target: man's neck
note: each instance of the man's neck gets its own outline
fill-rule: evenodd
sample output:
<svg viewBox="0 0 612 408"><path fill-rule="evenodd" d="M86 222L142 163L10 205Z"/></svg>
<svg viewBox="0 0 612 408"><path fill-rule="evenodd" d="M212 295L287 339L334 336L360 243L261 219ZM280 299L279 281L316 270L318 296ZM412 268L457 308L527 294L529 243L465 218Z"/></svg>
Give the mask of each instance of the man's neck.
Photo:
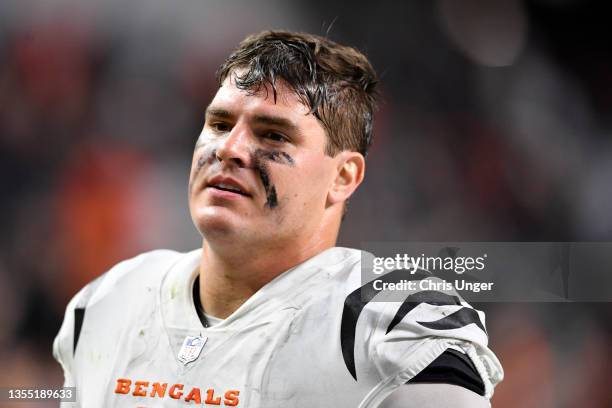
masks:
<svg viewBox="0 0 612 408"><path fill-rule="evenodd" d="M221 256L218 251L213 250L208 243L204 240L200 269L200 299L204 310L209 315L224 319L231 314L262 287L282 273L333 246L334 242L320 243L309 246L303 247L301 251L287 251L287 245L284 250L264 249L237 251L231 256Z"/></svg>

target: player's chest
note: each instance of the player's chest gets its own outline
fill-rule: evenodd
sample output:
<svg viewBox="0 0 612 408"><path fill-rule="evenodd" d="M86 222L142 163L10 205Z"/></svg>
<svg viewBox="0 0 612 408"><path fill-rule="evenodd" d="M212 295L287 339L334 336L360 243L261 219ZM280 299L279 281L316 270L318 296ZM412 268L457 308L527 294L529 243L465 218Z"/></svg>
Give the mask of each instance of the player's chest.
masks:
<svg viewBox="0 0 612 408"><path fill-rule="evenodd" d="M343 363L339 339L339 321L324 307L318 312L300 313L293 309L279 310L268 320L219 328L195 330L164 326L158 319L143 320L144 324L132 326L115 335L115 340L99 347L111 347L105 355L111 358L96 362L103 376L87 376L88 380L81 385L85 398L104 402L103 406L132 407L174 407L196 405L202 406L277 407L338 406L338 402L329 400L344 394L351 402L342 401L341 406L357 406L360 394ZM85 343L95 347L95 340Z"/></svg>
<svg viewBox="0 0 612 408"><path fill-rule="evenodd" d="M119 345L115 362L109 367L105 390L106 400L114 406L152 407L163 406L187 406L191 405L214 406L262 407L286 406L287 401L295 401L295 396L320 392L321 378L334 366L333 361L338 359L331 343L329 322L321 322L321 329L306 335L295 324L295 311L287 310L266 323L200 331L175 328L142 328L146 335L129 336L132 344Z"/></svg>

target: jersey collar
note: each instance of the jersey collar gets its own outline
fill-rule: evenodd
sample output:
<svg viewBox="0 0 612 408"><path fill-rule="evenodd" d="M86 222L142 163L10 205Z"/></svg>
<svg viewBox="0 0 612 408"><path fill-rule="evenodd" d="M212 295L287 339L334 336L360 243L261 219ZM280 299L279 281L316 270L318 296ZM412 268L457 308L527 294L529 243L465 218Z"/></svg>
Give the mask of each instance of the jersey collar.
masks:
<svg viewBox="0 0 612 408"><path fill-rule="evenodd" d="M198 249L185 254L166 274L161 284L160 302L163 321L167 329L180 329L188 331L229 330L239 329L254 324L264 324L274 319L278 312L287 309L299 309L304 300L310 296L306 295L315 286L328 281L337 270L334 266L346 262L350 258L356 262L360 257L361 252L353 249L337 247L333 247L326 250L282 273L260 289L228 317L218 324L208 328L204 328L197 314L194 303L192 290L195 279L198 275L202 250Z"/></svg>

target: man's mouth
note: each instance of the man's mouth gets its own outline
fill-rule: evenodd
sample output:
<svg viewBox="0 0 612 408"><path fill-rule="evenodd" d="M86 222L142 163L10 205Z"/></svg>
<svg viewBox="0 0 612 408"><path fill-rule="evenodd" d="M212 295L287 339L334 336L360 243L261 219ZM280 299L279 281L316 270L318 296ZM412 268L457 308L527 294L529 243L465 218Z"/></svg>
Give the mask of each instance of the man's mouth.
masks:
<svg viewBox="0 0 612 408"><path fill-rule="evenodd" d="M227 192L240 195L247 197L251 197L251 195L248 191L246 187L238 180L231 177L220 175L218 175L211 178L207 181L207 188L212 188L219 191Z"/></svg>
<svg viewBox="0 0 612 408"><path fill-rule="evenodd" d="M242 191L239 187L223 183L219 183L217 184L213 184L208 187L211 187L220 190L240 194L246 196L250 196L246 192Z"/></svg>

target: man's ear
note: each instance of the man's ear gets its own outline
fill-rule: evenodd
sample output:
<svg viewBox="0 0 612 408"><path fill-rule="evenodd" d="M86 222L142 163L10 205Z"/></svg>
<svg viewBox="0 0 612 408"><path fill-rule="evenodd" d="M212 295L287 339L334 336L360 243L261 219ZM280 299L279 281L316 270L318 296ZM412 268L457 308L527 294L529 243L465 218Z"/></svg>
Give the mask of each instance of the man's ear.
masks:
<svg viewBox="0 0 612 408"><path fill-rule="evenodd" d="M337 160L336 174L328 193L328 205L344 202L350 197L363 180L365 172L365 159L361 153L352 151L343 151L333 158Z"/></svg>

